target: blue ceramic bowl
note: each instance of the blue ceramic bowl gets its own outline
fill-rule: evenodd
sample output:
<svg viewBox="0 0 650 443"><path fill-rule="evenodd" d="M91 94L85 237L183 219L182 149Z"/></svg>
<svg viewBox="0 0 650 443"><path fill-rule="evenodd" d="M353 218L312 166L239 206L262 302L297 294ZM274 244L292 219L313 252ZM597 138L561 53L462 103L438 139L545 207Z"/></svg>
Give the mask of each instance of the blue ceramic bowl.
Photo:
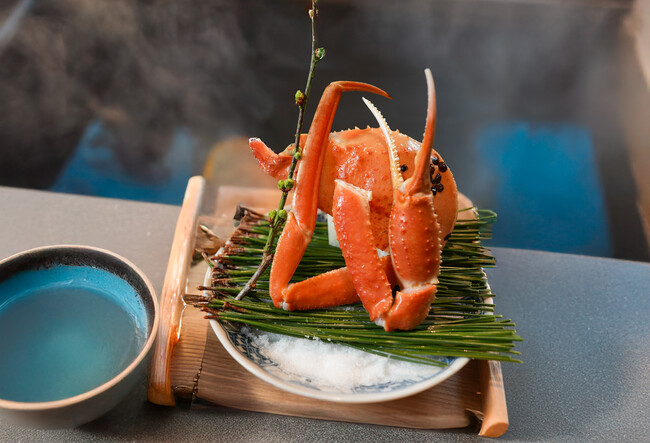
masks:
<svg viewBox="0 0 650 443"><path fill-rule="evenodd" d="M0 382L0 415L11 422L33 427L48 428L73 427L97 418L117 404L141 378L146 368L157 330L158 318L157 300L152 286L143 273L127 260L109 251L85 246L53 246L29 250L0 261Z"/></svg>

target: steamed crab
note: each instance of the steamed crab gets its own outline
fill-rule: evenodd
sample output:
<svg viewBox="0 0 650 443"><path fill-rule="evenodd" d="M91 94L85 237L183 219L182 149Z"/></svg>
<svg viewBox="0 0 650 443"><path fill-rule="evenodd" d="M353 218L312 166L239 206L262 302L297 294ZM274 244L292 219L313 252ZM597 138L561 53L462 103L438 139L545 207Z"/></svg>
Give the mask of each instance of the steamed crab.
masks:
<svg viewBox="0 0 650 443"><path fill-rule="evenodd" d="M378 94L390 98L383 90L365 83L342 81L331 83L322 95L308 134L301 137L302 157L297 173L292 208L278 242L270 276L270 294L275 306L290 310L314 309L350 303L361 300L371 319L387 331L412 329L421 323L428 313L435 296L441 261L441 251L455 223L458 210L456 184L442 157L433 148L436 114L435 90L431 72L427 69L425 73L428 89L428 107L423 142L419 143L398 131L391 131L381 114L368 100L364 100L378 121L379 128L354 129L330 133L334 116L342 93L348 91L359 91ZM290 281L312 237L318 208L331 215L346 266L293 284ZM263 169L274 178L285 179L294 153L292 145L277 155L259 139L253 137L248 144ZM397 283L400 288L393 297L392 289Z"/></svg>

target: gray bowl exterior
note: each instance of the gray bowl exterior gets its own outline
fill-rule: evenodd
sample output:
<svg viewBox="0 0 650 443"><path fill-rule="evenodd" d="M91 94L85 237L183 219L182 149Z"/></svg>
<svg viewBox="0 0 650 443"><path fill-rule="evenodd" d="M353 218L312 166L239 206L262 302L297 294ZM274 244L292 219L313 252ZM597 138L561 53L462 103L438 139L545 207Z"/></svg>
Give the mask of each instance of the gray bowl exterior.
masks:
<svg viewBox="0 0 650 443"><path fill-rule="evenodd" d="M0 416L2 420L28 427L46 429L75 427L93 420L103 415L119 403L144 377L148 368L158 327L158 301L153 287L145 275L136 266L126 259L112 252L95 247L71 245L57 245L28 250L0 261L0 281L12 274L27 269L31 269L54 264L81 265L90 265L110 271L130 283L142 299L148 318L147 338L142 350L130 365L111 380L85 393L69 398L50 402L34 403L16 402L0 399Z"/></svg>
<svg viewBox="0 0 650 443"><path fill-rule="evenodd" d="M124 378L114 385L98 394L84 400L59 407L27 410L0 408L0 415L3 420L20 426L32 428L47 429L74 428L103 416L120 402L123 398L127 396L144 377L148 368L152 349L150 349L146 357L130 372Z"/></svg>

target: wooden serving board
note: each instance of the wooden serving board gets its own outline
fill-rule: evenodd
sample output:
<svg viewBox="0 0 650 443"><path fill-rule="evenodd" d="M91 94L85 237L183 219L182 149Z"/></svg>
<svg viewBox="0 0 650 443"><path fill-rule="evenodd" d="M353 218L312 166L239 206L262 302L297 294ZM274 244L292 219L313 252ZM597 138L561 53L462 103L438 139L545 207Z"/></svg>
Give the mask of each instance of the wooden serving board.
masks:
<svg viewBox="0 0 650 443"><path fill-rule="evenodd" d="M155 403L170 404L168 400L193 402L200 400L238 409L310 418L416 428L437 429L466 427L477 420L482 423L479 435L497 438L507 430L508 422L503 383L499 362L471 361L459 372L444 382L424 392L402 399L382 403L360 404L346 404L312 399L283 391L259 379L240 366L222 347L201 311L187 303L183 311L178 336L175 329L162 327L163 323L177 324L172 319L161 318L162 341L171 333L174 345L170 354L154 360L152 364L149 400ZM276 203L278 192L273 190L221 187L218 192L216 210L210 217L220 235L226 235L231 229L235 206L240 203L263 210ZM185 272L174 271L171 257L168 271L187 279L177 286L186 287L183 296L188 300L202 294L195 288L203 283L206 267L203 263L194 264ZM163 289L161 305L183 306L183 300ZM178 225L187 224L188 215L182 210ZM163 368L168 368L167 383L161 383ZM178 263L188 263L187 257L177 257ZM192 202L193 198L186 196L186 201ZM196 220L197 214L189 220ZM155 379L158 386L152 386Z"/></svg>

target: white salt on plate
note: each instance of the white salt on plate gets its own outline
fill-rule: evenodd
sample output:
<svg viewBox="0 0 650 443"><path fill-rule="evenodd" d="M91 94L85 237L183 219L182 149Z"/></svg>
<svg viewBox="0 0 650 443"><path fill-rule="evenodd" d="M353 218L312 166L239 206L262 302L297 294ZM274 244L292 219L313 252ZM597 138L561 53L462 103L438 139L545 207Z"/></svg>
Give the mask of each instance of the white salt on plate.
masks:
<svg viewBox="0 0 650 443"><path fill-rule="evenodd" d="M259 331L244 327L240 332L246 335L258 349L260 353L277 364L279 369L296 381L306 383L316 387L350 393L355 387L398 383L406 380L413 381L420 381L432 376L442 370L437 367L400 361L353 349L346 346L317 340L308 340Z"/></svg>

